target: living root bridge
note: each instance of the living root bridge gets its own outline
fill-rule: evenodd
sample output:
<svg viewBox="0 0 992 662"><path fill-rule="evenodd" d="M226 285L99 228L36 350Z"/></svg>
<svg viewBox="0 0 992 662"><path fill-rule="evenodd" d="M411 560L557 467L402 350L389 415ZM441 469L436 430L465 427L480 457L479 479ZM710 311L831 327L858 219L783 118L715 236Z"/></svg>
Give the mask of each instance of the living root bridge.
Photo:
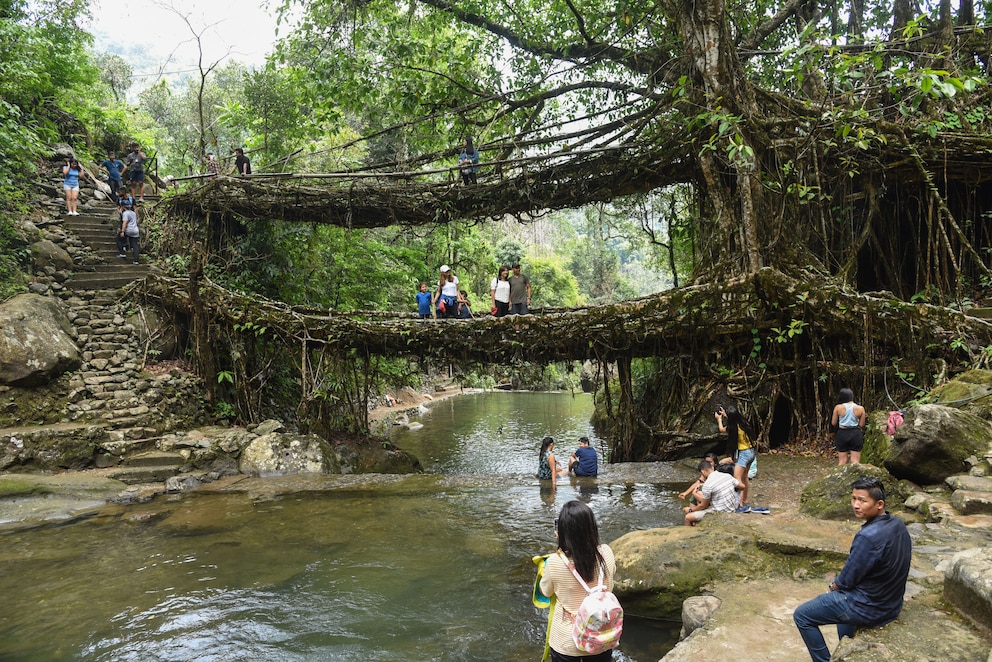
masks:
<svg viewBox="0 0 992 662"><path fill-rule="evenodd" d="M464 186L454 181L436 181L451 169L433 171L344 173L321 175L277 175L240 178L218 177L195 189L177 195L162 203L168 212L188 216L238 217L245 219L266 219L327 224L360 229L394 225L415 226L447 222L459 218L499 218L506 214L524 214L537 210L571 209L586 203L612 200L617 197L649 190L687 178L684 149L675 142L650 154L636 154L628 148L607 148L589 151L563 152L543 157L506 162L506 177L488 174L496 165L483 163L479 185Z"/></svg>
<svg viewBox="0 0 992 662"><path fill-rule="evenodd" d="M205 314L212 322L233 328L251 323L250 334L261 328L297 346L301 341L346 355L427 357L453 362L508 363L522 360L540 362L590 359L602 361L628 360L634 357L691 357L704 362L715 355L747 357L756 334L766 337L798 320L809 325L801 338L796 338L796 349L791 356L768 357L768 374L795 370L798 362L807 365L817 352L815 345L826 342L840 347L862 347L871 342L862 367L870 370L873 358L884 366L892 356L955 359L952 339L972 346L992 345L992 323L935 305L908 303L893 298L854 293L816 275L802 281L766 267L753 276L719 284L691 286L625 302L524 316L482 317L471 320L362 319L363 311L322 311L292 307L256 296L236 294L204 279L199 286L200 310L194 312L189 293L190 281L151 275L137 287L145 299L179 312ZM798 339L807 343L800 353Z"/></svg>

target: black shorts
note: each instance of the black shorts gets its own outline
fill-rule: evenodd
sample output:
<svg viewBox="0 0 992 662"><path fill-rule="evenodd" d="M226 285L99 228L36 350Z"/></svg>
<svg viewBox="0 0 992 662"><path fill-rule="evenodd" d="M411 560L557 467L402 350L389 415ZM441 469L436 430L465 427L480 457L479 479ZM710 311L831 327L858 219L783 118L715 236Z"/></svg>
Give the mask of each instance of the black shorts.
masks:
<svg viewBox="0 0 992 662"><path fill-rule="evenodd" d="M859 428L842 428L838 430L835 436L835 447L837 452L842 453L851 451L860 452L864 445L864 434L863 429Z"/></svg>

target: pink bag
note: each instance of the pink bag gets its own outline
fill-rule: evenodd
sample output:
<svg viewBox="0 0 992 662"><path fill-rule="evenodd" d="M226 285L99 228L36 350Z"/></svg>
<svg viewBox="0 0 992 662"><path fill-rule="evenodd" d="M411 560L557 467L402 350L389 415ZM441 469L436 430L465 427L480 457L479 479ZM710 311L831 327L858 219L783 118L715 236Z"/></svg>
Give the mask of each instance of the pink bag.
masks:
<svg viewBox="0 0 992 662"><path fill-rule="evenodd" d="M895 410L890 412L887 420L887 424L885 429L885 433L890 436L895 434L896 430L904 421L904 417L901 411Z"/></svg>

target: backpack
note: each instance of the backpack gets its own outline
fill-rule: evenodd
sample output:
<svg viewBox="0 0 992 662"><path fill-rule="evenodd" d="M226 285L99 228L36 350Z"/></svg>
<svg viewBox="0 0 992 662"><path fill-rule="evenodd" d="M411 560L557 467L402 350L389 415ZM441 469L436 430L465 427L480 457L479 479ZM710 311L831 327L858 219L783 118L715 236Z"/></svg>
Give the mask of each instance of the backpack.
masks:
<svg viewBox="0 0 992 662"><path fill-rule="evenodd" d="M622 634L623 622L623 610L616 596L606 588L604 581L606 574L605 564L601 563L601 571L598 584L591 590L576 570L573 562L568 562L568 567L581 586L587 593L574 617L572 636L575 646L580 650L594 655L616 647Z"/></svg>

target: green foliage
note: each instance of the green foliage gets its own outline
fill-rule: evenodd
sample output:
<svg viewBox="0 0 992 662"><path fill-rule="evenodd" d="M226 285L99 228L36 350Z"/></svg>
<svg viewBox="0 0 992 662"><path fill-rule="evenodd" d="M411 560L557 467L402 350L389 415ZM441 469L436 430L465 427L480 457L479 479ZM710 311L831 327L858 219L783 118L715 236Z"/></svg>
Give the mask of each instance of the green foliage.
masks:
<svg viewBox="0 0 992 662"><path fill-rule="evenodd" d="M14 189L8 185L0 184L0 236L0 302L25 290L26 282L26 271L31 261L31 255L24 238L20 237L14 226L15 219L25 211L24 199L27 197L23 190Z"/></svg>
<svg viewBox="0 0 992 662"><path fill-rule="evenodd" d="M562 258L553 257L529 259L522 272L527 274L530 280L532 289L532 307L551 306L574 306L579 304L578 284L573 274L567 269Z"/></svg>
<svg viewBox="0 0 992 662"><path fill-rule="evenodd" d="M220 401L215 404L214 411L214 418L220 420L231 420L237 418L238 411L236 405L226 401Z"/></svg>
<svg viewBox="0 0 992 662"><path fill-rule="evenodd" d="M495 261L497 265L504 265L511 266L522 261L525 250L523 245L516 239L509 237L503 237L498 242L494 250Z"/></svg>
<svg viewBox="0 0 992 662"><path fill-rule="evenodd" d="M131 65L122 56L112 53L105 53L98 56L100 74L100 81L110 89L115 102L120 103L125 101L127 92L130 88L132 83L131 78L133 71Z"/></svg>
<svg viewBox="0 0 992 662"><path fill-rule="evenodd" d="M773 341L779 344L788 342L797 336L802 334L804 329L809 325L807 321L792 319L786 328L771 327L771 337Z"/></svg>

